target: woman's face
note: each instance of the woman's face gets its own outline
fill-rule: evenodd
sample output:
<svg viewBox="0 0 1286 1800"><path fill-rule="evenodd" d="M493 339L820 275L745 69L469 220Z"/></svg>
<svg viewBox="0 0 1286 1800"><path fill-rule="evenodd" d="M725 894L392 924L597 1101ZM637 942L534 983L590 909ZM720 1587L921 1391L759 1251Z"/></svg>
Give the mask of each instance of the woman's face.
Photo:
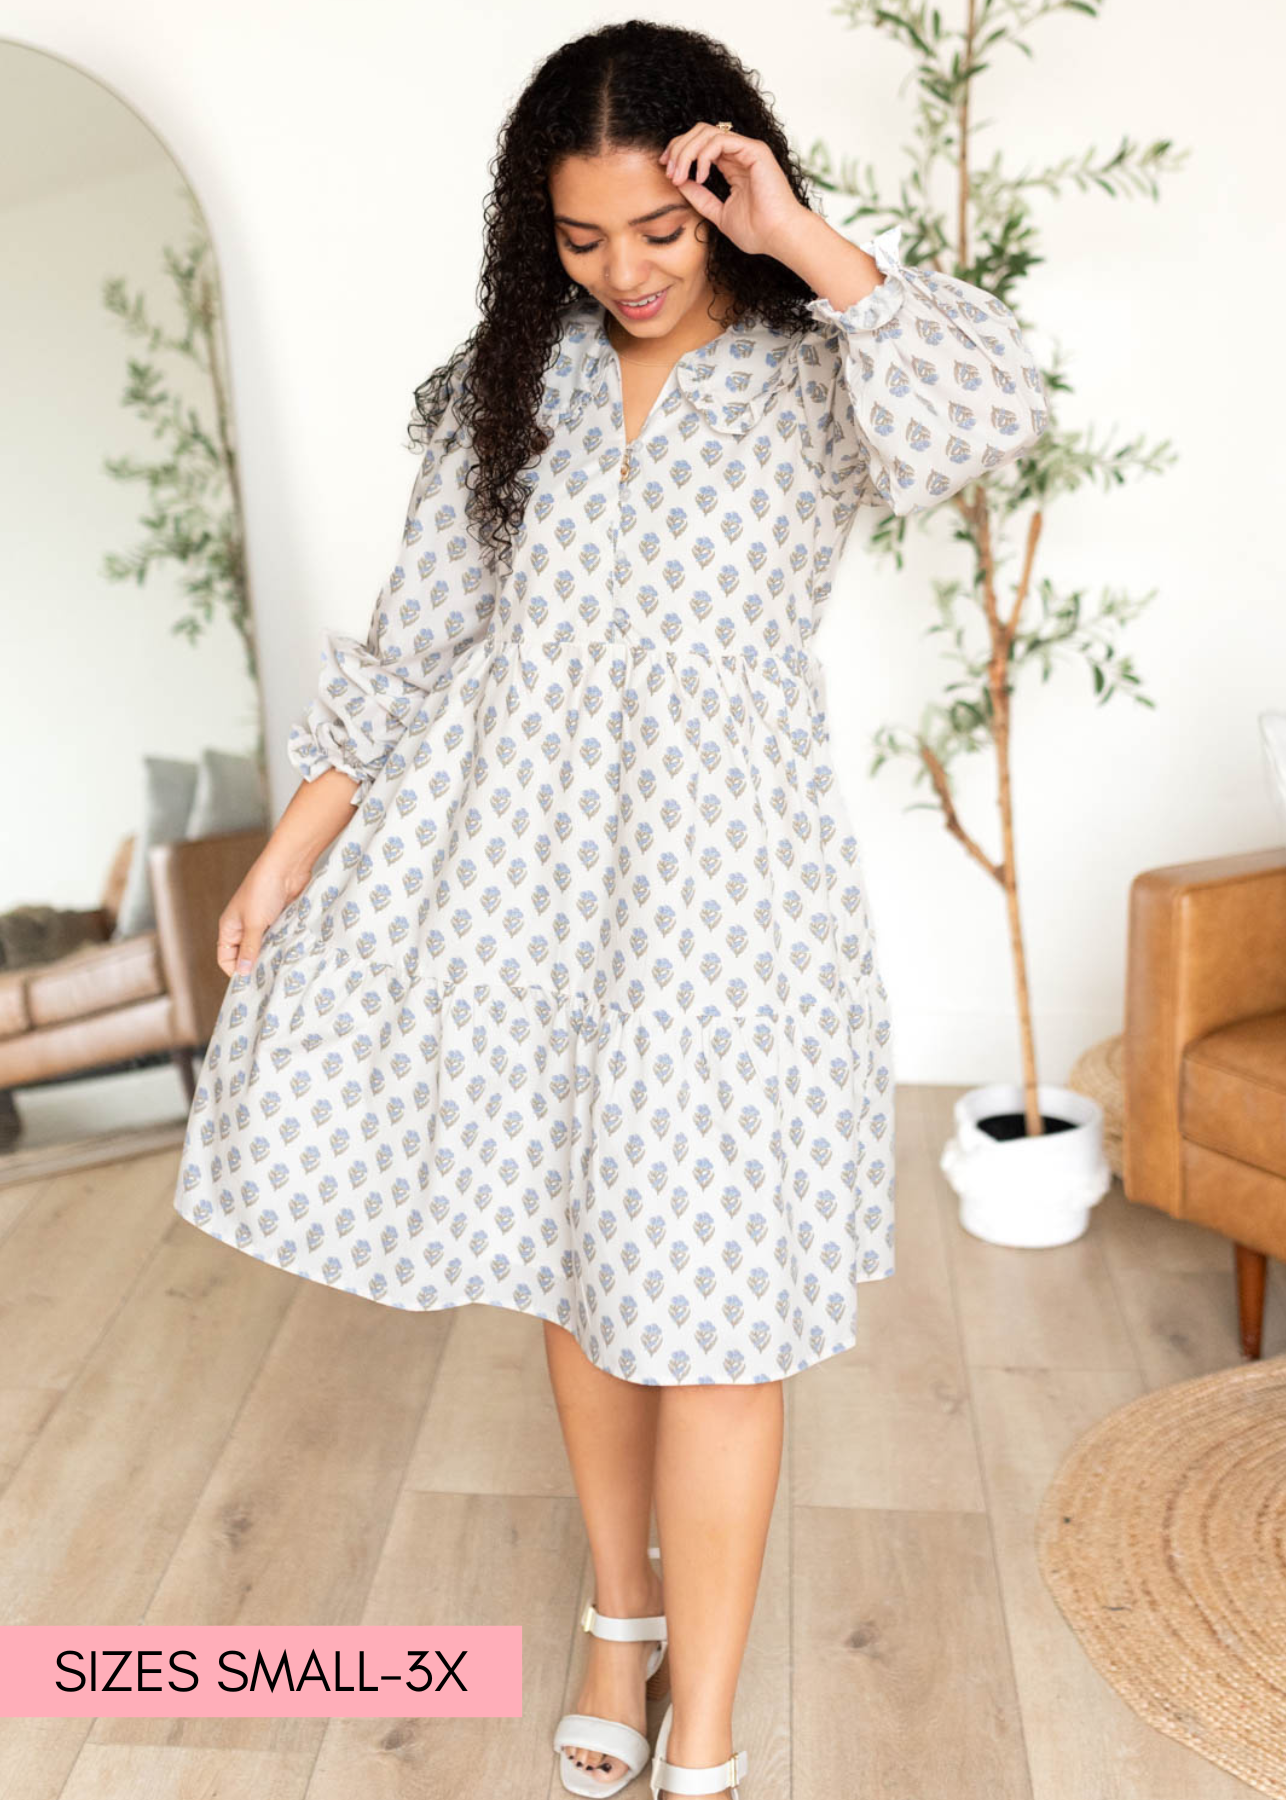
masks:
<svg viewBox="0 0 1286 1800"><path fill-rule="evenodd" d="M633 338L661 340L675 332L696 344L710 339L718 316L710 307L715 295L705 271L706 241L712 227L684 198L666 174L658 152L620 148L595 157L566 157L551 173L549 185L559 255L564 267ZM660 294L659 301L640 312L624 303Z"/></svg>

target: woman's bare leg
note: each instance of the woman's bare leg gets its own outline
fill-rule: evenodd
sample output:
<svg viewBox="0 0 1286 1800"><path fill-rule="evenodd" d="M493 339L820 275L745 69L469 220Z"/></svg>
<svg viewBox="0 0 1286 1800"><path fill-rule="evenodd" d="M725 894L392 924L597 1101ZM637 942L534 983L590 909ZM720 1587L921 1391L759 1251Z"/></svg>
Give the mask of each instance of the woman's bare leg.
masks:
<svg viewBox="0 0 1286 1800"><path fill-rule="evenodd" d="M545 1348L553 1391L591 1549L594 1571L594 1605L603 1615L638 1617L664 1612L662 1585L647 1554L660 1388L627 1381L595 1367L567 1328L545 1321ZM614 1719L646 1732L645 1665L654 1643L616 1643L585 1634L588 1650L587 1675L571 1710ZM572 1746L575 1761L606 1785L626 1772L624 1761L592 1749Z"/></svg>
<svg viewBox="0 0 1286 1800"><path fill-rule="evenodd" d="M781 1381L740 1386L717 1384L662 1388L657 1439L656 1512L665 1581L673 1718L666 1754L675 1764L702 1767L726 1760L732 1753L732 1706L754 1606L781 1464L784 1415Z"/></svg>

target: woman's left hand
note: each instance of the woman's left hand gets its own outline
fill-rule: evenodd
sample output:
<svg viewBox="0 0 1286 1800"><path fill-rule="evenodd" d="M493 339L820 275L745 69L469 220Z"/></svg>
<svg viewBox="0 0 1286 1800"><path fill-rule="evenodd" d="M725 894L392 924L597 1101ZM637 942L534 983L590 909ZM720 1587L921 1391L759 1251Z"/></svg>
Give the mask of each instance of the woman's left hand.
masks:
<svg viewBox="0 0 1286 1800"><path fill-rule="evenodd" d="M763 142L702 122L670 140L661 155L662 166L684 198L746 254L773 254L773 244L783 241L800 216L810 211L800 203L770 148ZM711 167L716 165L732 190L722 202L704 184ZM694 160L696 164L695 179L686 178Z"/></svg>

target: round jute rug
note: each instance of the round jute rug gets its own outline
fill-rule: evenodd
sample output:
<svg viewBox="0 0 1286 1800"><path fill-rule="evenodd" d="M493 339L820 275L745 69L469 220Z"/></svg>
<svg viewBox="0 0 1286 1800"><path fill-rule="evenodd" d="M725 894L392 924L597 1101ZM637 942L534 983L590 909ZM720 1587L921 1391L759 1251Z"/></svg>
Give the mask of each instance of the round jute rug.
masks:
<svg viewBox="0 0 1286 1800"><path fill-rule="evenodd" d="M1096 1669L1141 1717L1265 1794L1286 1798L1286 1355L1200 1377L1139 1398L1110 1413L1075 1444L1042 1498L1036 1521L1036 1554L1045 1582Z"/></svg>

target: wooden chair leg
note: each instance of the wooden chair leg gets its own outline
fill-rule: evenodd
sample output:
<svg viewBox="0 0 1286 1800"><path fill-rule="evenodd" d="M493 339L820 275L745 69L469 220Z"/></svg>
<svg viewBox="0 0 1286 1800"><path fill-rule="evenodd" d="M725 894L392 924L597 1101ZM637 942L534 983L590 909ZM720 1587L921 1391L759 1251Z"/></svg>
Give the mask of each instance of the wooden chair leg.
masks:
<svg viewBox="0 0 1286 1800"><path fill-rule="evenodd" d="M179 1072L189 1108L194 1100L196 1080L192 1054L188 1049L175 1047L171 1052L172 1059Z"/></svg>
<svg viewBox="0 0 1286 1800"><path fill-rule="evenodd" d="M1235 1260L1240 1339L1243 1359L1258 1360L1261 1354L1262 1330L1265 1294L1267 1256L1263 1253L1236 1243Z"/></svg>
<svg viewBox="0 0 1286 1800"><path fill-rule="evenodd" d="M21 1120L12 1091L0 1089L0 1150L7 1150L17 1142L21 1134Z"/></svg>

